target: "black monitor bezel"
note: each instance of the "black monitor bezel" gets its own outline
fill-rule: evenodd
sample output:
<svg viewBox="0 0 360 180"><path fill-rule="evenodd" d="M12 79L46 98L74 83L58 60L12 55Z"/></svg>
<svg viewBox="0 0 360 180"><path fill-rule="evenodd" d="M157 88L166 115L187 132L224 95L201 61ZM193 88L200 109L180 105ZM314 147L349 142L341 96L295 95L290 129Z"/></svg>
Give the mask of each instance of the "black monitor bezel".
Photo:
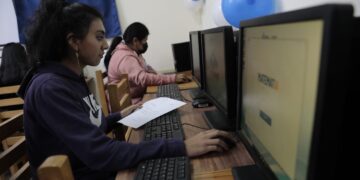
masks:
<svg viewBox="0 0 360 180"><path fill-rule="evenodd" d="M203 68L203 76L204 86L203 90L208 99L229 119L235 120L236 112L236 98L237 94L236 85L236 80L235 78L237 73L236 64L233 30L231 26L224 26L201 31L202 48ZM214 33L218 33L221 32L223 33L225 42L224 41L225 49L224 48L225 56L225 76L226 80L225 81L226 85L227 97L227 109L220 104L208 91L208 88L206 82L206 63L205 48L204 35Z"/></svg>
<svg viewBox="0 0 360 180"><path fill-rule="evenodd" d="M322 19L324 23L324 28L323 32L319 80L316 103L316 107L310 153L308 170L306 175L307 179L325 179L333 176L337 172L336 166L329 157L339 155L341 131L342 124L345 120L347 110L345 106L348 102L347 93L351 90L349 79L352 79L350 72L354 63L351 54L353 15L353 10L352 5L328 4L320 6L294 11L276 14L240 22L238 52L239 56L238 65L238 77L242 77L243 61L243 32L245 28L252 27L313 20ZM241 90L242 84L242 78L238 78L238 84L239 94L237 100L237 132L243 137L243 132L241 119L242 99L242 94ZM256 148L251 145L252 143L246 138L242 138L251 154L257 154ZM266 172L272 172L267 165L261 158L257 157L257 161Z"/></svg>
<svg viewBox="0 0 360 180"><path fill-rule="evenodd" d="M201 89L203 89L204 85L204 79L203 75L204 75L203 71L204 67L203 64L202 51L201 32L199 31L190 31L189 34L189 40L190 46L189 44L190 49L191 69L192 77L195 82L199 87ZM200 59L200 79L198 79L195 75L194 67L193 65L194 61L193 60L192 43L192 38L191 36L196 34L197 35L198 41L199 42L198 46Z"/></svg>

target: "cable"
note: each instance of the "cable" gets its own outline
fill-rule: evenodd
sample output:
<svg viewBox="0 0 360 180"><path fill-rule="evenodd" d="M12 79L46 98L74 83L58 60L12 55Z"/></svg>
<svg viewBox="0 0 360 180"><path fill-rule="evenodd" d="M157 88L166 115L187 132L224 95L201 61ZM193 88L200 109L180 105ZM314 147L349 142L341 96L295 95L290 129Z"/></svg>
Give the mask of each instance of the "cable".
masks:
<svg viewBox="0 0 360 180"><path fill-rule="evenodd" d="M182 123L182 125L187 125L201 129L206 130L210 130L210 128L205 128L194 125L187 123Z"/></svg>

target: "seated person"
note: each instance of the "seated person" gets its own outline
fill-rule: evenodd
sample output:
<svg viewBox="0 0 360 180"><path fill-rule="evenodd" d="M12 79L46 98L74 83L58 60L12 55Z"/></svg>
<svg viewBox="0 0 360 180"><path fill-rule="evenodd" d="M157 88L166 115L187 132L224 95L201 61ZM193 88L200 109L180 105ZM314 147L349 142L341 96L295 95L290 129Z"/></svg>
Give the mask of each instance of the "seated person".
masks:
<svg viewBox="0 0 360 180"><path fill-rule="evenodd" d="M159 74L150 66L146 64L145 60L142 55L147 50L148 46L147 41L149 32L146 26L139 22L135 22L128 26L123 35L123 42L121 41L121 37L116 37L112 42L105 58L104 63L108 73L109 83L118 82L120 74L128 74L130 88L130 92L132 99L133 104L140 102L142 98L146 91L146 86L157 85L155 86L173 83L182 83L191 81L183 74L175 74L167 75Z"/></svg>
<svg viewBox="0 0 360 180"><path fill-rule="evenodd" d="M19 93L24 99L24 125L27 149L33 179L36 179L36 170L47 157L59 154L68 155L75 179L114 179L117 171L134 167L140 162L144 160L163 157L186 156L192 157L201 155L211 151L223 151L229 148L220 137L231 138L229 133L217 130L211 130L205 131L185 140L171 139L161 139L133 144L109 138L106 134L117 125L117 121L131 112L139 106L133 105L120 112L116 112L105 118L93 95L89 90L82 74L82 69L87 65L94 66L98 65L108 45L105 36L105 30L101 15L96 9L79 3L69 4L61 0L42 0L39 8L36 13L27 36L26 44L30 59L33 65L20 87Z"/></svg>
<svg viewBox="0 0 360 180"><path fill-rule="evenodd" d="M30 65L26 56L26 52L24 47L21 44L17 43L9 43L4 46L2 53L2 56L0 68L0 87L5 86L16 85L20 84L22 80L30 66Z"/></svg>
<svg viewBox="0 0 360 180"><path fill-rule="evenodd" d="M2 53L0 69L0 87L16 85L19 85L28 70L30 66L29 61L28 61L25 49L21 44L17 43L9 43L4 46ZM15 110L22 109L24 105L15 105L13 106L1 107L0 112L2 111ZM6 94L4 95L0 95L0 99L3 99L19 97L15 94Z"/></svg>

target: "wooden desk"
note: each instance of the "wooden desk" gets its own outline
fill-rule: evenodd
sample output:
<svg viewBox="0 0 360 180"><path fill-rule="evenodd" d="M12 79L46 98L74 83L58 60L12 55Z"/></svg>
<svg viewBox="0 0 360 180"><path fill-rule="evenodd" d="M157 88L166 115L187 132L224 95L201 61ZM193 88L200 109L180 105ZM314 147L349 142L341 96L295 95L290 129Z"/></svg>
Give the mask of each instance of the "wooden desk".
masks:
<svg viewBox="0 0 360 180"><path fill-rule="evenodd" d="M184 90L198 88L198 85L193 81L186 83L178 84L180 90ZM155 93L157 92L157 87L159 86L148 86L146 90L147 95L148 94ZM192 78L191 71L185 71L183 72L179 72L183 74L184 74L190 78Z"/></svg>
<svg viewBox="0 0 360 180"><path fill-rule="evenodd" d="M191 169L192 179L212 179L216 178L227 179L232 179L231 167L238 166L252 165L254 162L245 147L241 142L238 142L236 147L226 152L222 153L209 153L202 156L190 159ZM203 118L202 113L207 110L211 110L215 107L200 109L194 109L189 101L187 104L179 109L180 114L182 123L187 123L198 126L203 127L208 127L207 124ZM143 138L144 133L143 128L135 130L132 130L129 140L129 142L135 143L139 143ZM119 171L117 175L116 179L133 179L136 172L136 167L134 169ZM185 136L186 139L191 137L200 132L204 130L187 125L183 125ZM187 99L191 99L188 91L182 91L182 95ZM147 94L144 96L144 100L148 100L156 96L153 94Z"/></svg>

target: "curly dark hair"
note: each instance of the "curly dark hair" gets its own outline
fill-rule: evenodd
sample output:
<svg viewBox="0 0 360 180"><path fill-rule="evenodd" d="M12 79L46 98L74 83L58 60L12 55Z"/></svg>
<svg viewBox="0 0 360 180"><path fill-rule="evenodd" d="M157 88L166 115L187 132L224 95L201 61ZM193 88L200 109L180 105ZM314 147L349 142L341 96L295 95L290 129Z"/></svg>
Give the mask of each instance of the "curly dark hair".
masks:
<svg viewBox="0 0 360 180"><path fill-rule="evenodd" d="M54 61L58 62L65 57L69 56L69 47L66 36L70 33L73 33L76 38L83 39L87 34L92 21L97 18L103 19L101 14L95 9L86 5L78 3L74 3L70 4L65 2L62 0L42 0L39 8L36 12L32 22L27 30L26 42L26 46L30 60L33 64L42 63L46 61Z"/></svg>

